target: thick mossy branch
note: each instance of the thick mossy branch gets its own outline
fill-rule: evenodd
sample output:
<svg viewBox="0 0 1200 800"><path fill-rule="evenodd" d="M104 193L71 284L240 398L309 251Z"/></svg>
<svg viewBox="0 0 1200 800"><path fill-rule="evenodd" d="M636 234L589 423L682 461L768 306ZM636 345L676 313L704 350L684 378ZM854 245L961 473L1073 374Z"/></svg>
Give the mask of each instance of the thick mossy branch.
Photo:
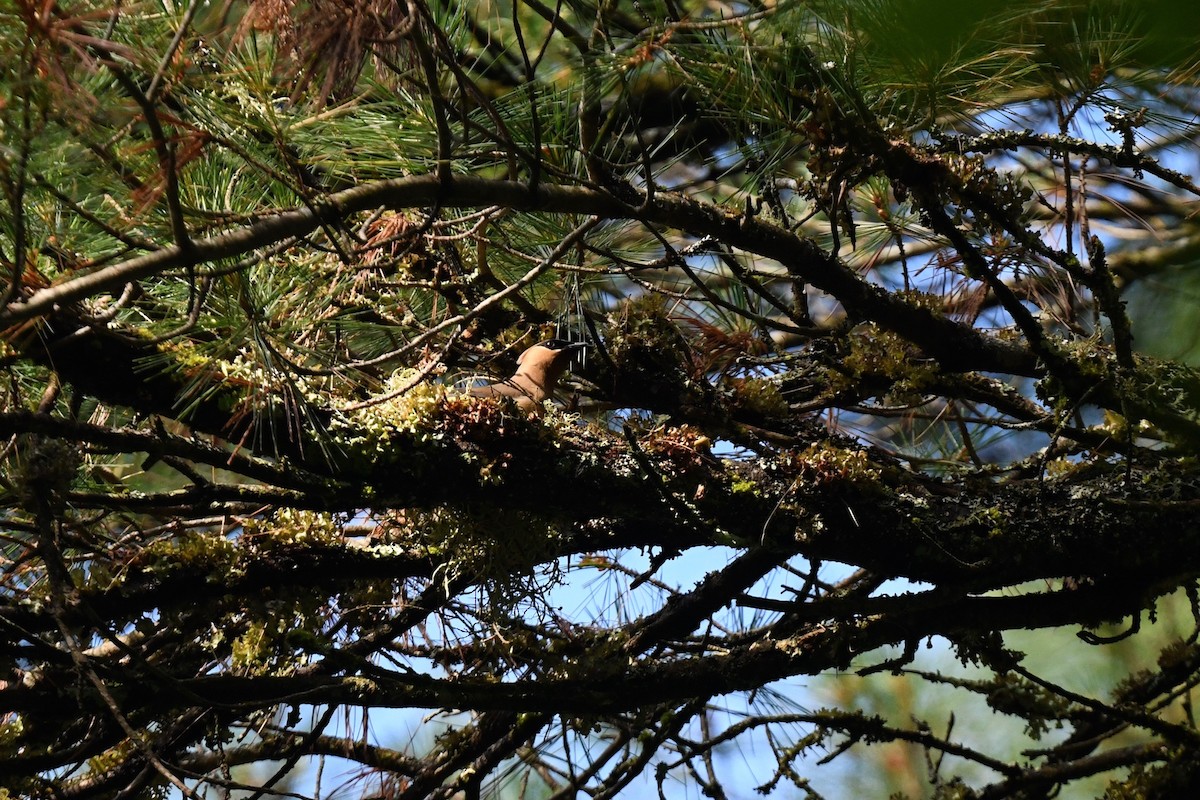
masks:
<svg viewBox="0 0 1200 800"><path fill-rule="evenodd" d="M115 290L125 283L167 271L242 255L292 236L300 236L359 213L383 207L399 210L438 204L445 208L476 208L502 206L517 211L553 211L560 214L586 214L614 220L633 219L682 230L776 260L791 273L837 298L857 317L873 320L915 342L950 369L979 369L1032 375L1036 369L1036 357L1023 347L992 337L923 307L914 306L895 295L862 280L855 271L807 237L756 217L748 217L681 194L659 192L639 206L626 204L618 194L584 187L539 184L534 190L520 182L457 176L450 181L433 174L366 184L331 195L322 204L263 217L250 225L194 242L186 252L172 246L33 292L24 302L14 303L0 313L0 325L13 326L51 313L94 294Z"/></svg>
<svg viewBox="0 0 1200 800"><path fill-rule="evenodd" d="M531 524L555 533L535 548L540 560L625 547L661 547L675 550L729 543L845 563L971 591L984 591L1038 579L1065 577L1146 585L1200 572L1186 554L1200 552L1198 509L1193 502L1200 474L1184 464L1168 461L1131 470L1095 466L1044 479L967 482L956 487L873 461L869 451L832 439L745 464L717 458L695 430L666 428L628 440L554 416L534 422L482 400L447 394L424 408L419 423L410 417L358 428L358 442L375 441L376 451L347 460L326 492L312 486L305 495L309 508L344 511L406 509L435 511L446 505L475 511L459 518L465 530L487 525L486 539L528 549ZM185 601L194 594L247 591L265 581L335 583L354 575L425 575L447 556L420 549L433 541L427 537L409 542L412 553L360 550L329 541L297 543L259 556L247 551L245 567L166 560L148 571L131 562L111 587L86 590L86 606L117 617ZM12 620L32 630L49 630L51 618L14 605ZM348 434L346 421L334 436Z"/></svg>
<svg viewBox="0 0 1200 800"><path fill-rule="evenodd" d="M1006 395L987 397L957 387L964 400L983 400L1020 419L1094 443L1098 435L1065 427L1063 421L1084 405L1098 406L1134 422L1146 421L1167 438L1188 446L1200 440L1200 373L1184 366L1139 356L1133 367L1119 365L1111 348L1096 340L1068 342L1042 340L1055 353L1051 371L1036 363L1033 354L1001 336L988 335L942 316L925 294L887 292L859 281L842 263L825 255L824 278L855 282L835 293L850 310L856 308L843 292L864 292L862 316L873 321L853 330L838 349L814 344L815 368L783 376L778 383L784 394L767 396L744 380L714 384L686 355L688 349L657 298L628 304L612 317L605 346L610 351L593 373L605 399L706 425L709 434L737 436L738 425L767 426L761 432L790 436L807 431L806 419L789 417L786 401L803 408L847 404L890 391L903 399L955 388L955 373L974 380L982 371L1040 378L1039 392L1058 417L1037 419L1035 410ZM78 308L59 306L31 332L12 334L10 342L23 356L52 367L78 392L143 413L182 419L194 430L215 435L268 456L284 456L322 471L339 458L324 435L334 413L295 392L281 394L221 372L221 364L195 358L185 346L155 344L118 327L93 327ZM759 237L745 244L790 266L796 247L812 244L765 221L743 219L685 198L659 194L657 201L665 221L701 231L704 219L715 225L732 225L738 237ZM507 197L504 182L485 182L480 191ZM600 200L574 188L567 194L583 205ZM820 287L812 260L804 262L804 279ZM418 182L393 189L401 194L426 188ZM27 318L27 307L10 308L15 320Z"/></svg>
<svg viewBox="0 0 1200 800"><path fill-rule="evenodd" d="M1194 479L1186 465L1150 459L1128 474L1067 474L1052 480L968 483L953 489L873 459L850 444L831 443L814 452L803 443L750 463L727 463L708 454L709 436L702 430L649 433L638 447L656 461L649 468L627 444L601 431L563 421L534 423L500 406L451 394L443 387L415 386L398 407L368 407L356 416L316 409L309 415L325 419L304 437L286 418L259 417L258 426L291 434L269 437L287 461L253 460L236 453L225 456L234 470L272 485L291 487L303 493L255 494L255 487L197 487L171 497L95 497L101 507L153 508L190 502L271 501L322 510L421 507L455 504L518 510L576 530L561 546L564 553L644 544L683 547L707 543L768 544L812 556L884 569L923 580L978 580L982 589L1056 575L1097 576L1129 568L1152 575L1183 574L1195 569L1128 533L1148 529L1193 531L1191 506L1170 501L1192 495ZM91 342L86 353L56 347L49 336L37 339L45 354L79 389L153 413L172 414L182 387L176 370L127 377L129 382L104 380L119 373L113 364L138 364L140 352L161 352L135 338L100 332L74 341ZM1134 419L1157 397L1156 417L1192 421L1197 380L1191 370L1142 359L1135 375L1119 370L1099 345L1078 361L1090 368L1097 395L1116 395L1119 387L1144 387L1120 394ZM20 414L4 416L3 425L13 432L38 432L93 441L97 446L142 449L216 463L225 451L152 434L112 431ZM201 431L228 437L228 404L243 402L228 385L192 409L191 425ZM253 414L242 415L234 440L266 441L248 434Z"/></svg>
<svg viewBox="0 0 1200 800"><path fill-rule="evenodd" d="M786 620L774 628L774 637L727 644L720 652L666 661L653 658L630 660L630 649L638 650L637 639L625 640L620 633L613 633L608 644L596 640L587 648L590 657L560 672L525 680L499 681L494 675L442 679L417 672L368 670L370 676L341 676L310 669L298 674L276 673L253 676L226 674L169 680L159 684L158 712L200 704L249 709L296 702L372 707L414 708L446 706L453 696L459 708L589 714L630 710L654 703L747 690L790 676L818 674L829 669L847 669L855 656L882 646L939 635L956 636L981 630L1036 629L1118 617L1144 598L1107 587L1088 587L1076 590L1007 597L967 598L951 593L933 593L918 603L903 597L879 603L873 614L798 626L788 635ZM0 701L15 711L37 710L48 719L76 713L78 702L35 680L0 690ZM331 654L333 667L366 666ZM551 652L547 660L556 664L560 658ZM646 635L661 632L648 625Z"/></svg>

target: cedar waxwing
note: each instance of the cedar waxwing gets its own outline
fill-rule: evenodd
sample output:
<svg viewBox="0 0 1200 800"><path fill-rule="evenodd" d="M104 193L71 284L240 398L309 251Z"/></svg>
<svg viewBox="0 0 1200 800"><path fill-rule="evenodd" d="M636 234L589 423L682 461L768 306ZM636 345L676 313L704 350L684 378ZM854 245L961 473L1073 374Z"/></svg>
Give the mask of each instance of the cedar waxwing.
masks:
<svg viewBox="0 0 1200 800"><path fill-rule="evenodd" d="M588 345L583 342L571 342L559 339L551 339L539 343L524 351L517 360L518 368L514 375L505 381L471 389L468 394L477 397L511 397L523 412L539 414L542 410L544 401L552 396L557 383L575 351Z"/></svg>

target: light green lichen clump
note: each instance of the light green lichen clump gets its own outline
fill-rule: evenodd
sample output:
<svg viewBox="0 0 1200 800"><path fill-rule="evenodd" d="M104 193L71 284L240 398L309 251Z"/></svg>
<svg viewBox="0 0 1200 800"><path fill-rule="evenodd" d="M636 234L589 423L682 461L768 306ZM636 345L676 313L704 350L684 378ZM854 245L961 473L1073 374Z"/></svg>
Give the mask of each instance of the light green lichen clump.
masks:
<svg viewBox="0 0 1200 800"><path fill-rule="evenodd" d="M436 423L441 419L447 399L463 397L462 393L449 385L422 381L420 373L413 369L405 369L394 374L385 384L377 402L336 414L331 422L330 431L334 441L350 452L369 457L390 457L395 454L392 446L393 440L401 435L414 437L418 440L436 441L443 437Z"/></svg>
<svg viewBox="0 0 1200 800"><path fill-rule="evenodd" d="M855 330L849 338L850 350L842 359L843 374L831 376L835 389L841 390L855 387L863 378L882 377L894 382L890 393L899 396L922 393L938 373L936 362L931 359L919 357L919 353L912 344L898 334L881 328L873 323L865 323Z"/></svg>
<svg viewBox="0 0 1200 800"><path fill-rule="evenodd" d="M244 525L243 539L252 540L260 547L264 541L280 544L312 545L317 544L340 544L342 540L341 528L333 514L287 508L277 510L270 518L249 520Z"/></svg>
<svg viewBox="0 0 1200 800"><path fill-rule="evenodd" d="M403 527L396 533L412 543L421 545L437 563L435 578L444 582L448 588L463 582L473 585L487 593L490 605L500 609L506 608L527 597L538 595L538 565L552 560L558 553L562 532L553 522L523 511L490 509L484 514L474 514L468 509L435 508L428 510L405 509Z"/></svg>
<svg viewBox="0 0 1200 800"><path fill-rule="evenodd" d="M866 451L838 447L826 441L813 444L794 456L793 466L799 468L802 477L808 481L820 485L829 485L841 483L873 483L878 481L881 474L879 470L871 466Z"/></svg>

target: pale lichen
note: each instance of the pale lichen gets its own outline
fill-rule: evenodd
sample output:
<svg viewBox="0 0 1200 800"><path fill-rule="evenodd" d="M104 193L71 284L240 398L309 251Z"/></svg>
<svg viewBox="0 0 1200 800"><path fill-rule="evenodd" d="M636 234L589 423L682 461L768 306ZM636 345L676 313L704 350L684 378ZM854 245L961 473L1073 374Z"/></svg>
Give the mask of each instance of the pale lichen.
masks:
<svg viewBox="0 0 1200 800"><path fill-rule="evenodd" d="M281 544L313 545L318 544L339 544L343 541L341 527L338 521L332 514L288 508L281 508L269 517L248 520L245 524L242 536L244 541L252 541L260 549L265 541Z"/></svg>
<svg viewBox="0 0 1200 800"><path fill-rule="evenodd" d="M347 411L336 412L330 424L330 433L334 441L349 452L362 456L387 458L394 455L393 440L402 435L421 441L437 441L443 437L437 426L447 399L451 397L462 397L462 393L447 384L422 381L416 370L406 369L397 372L386 382L377 402L372 402Z"/></svg>
<svg viewBox="0 0 1200 800"><path fill-rule="evenodd" d="M881 474L880 470L872 466L866 451L838 446L828 442L818 442L793 455L791 467L799 470L801 478L806 482L822 486L842 483L877 484Z"/></svg>

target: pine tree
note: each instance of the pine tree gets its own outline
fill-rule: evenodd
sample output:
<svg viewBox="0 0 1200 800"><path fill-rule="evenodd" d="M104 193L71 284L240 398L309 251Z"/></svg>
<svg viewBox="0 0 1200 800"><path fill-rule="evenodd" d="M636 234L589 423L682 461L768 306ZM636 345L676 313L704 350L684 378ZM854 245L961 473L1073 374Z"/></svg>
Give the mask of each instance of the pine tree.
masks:
<svg viewBox="0 0 1200 800"><path fill-rule="evenodd" d="M1181 797L1200 761L1189 693L1199 680L1200 374L1192 366L1197 220L1198 12L1185 2L841 0L804 2L345 0L120 3L14 0L0 8L0 329L3 339L0 495L0 797L330 796L391 798L645 796L849 796L848 791L951 797ZM521 352L549 338L584 344L553 399L531 413L507 397L472 397L471 386L513 375ZM425 735L407 743L390 729L400 709L426 715Z"/></svg>

